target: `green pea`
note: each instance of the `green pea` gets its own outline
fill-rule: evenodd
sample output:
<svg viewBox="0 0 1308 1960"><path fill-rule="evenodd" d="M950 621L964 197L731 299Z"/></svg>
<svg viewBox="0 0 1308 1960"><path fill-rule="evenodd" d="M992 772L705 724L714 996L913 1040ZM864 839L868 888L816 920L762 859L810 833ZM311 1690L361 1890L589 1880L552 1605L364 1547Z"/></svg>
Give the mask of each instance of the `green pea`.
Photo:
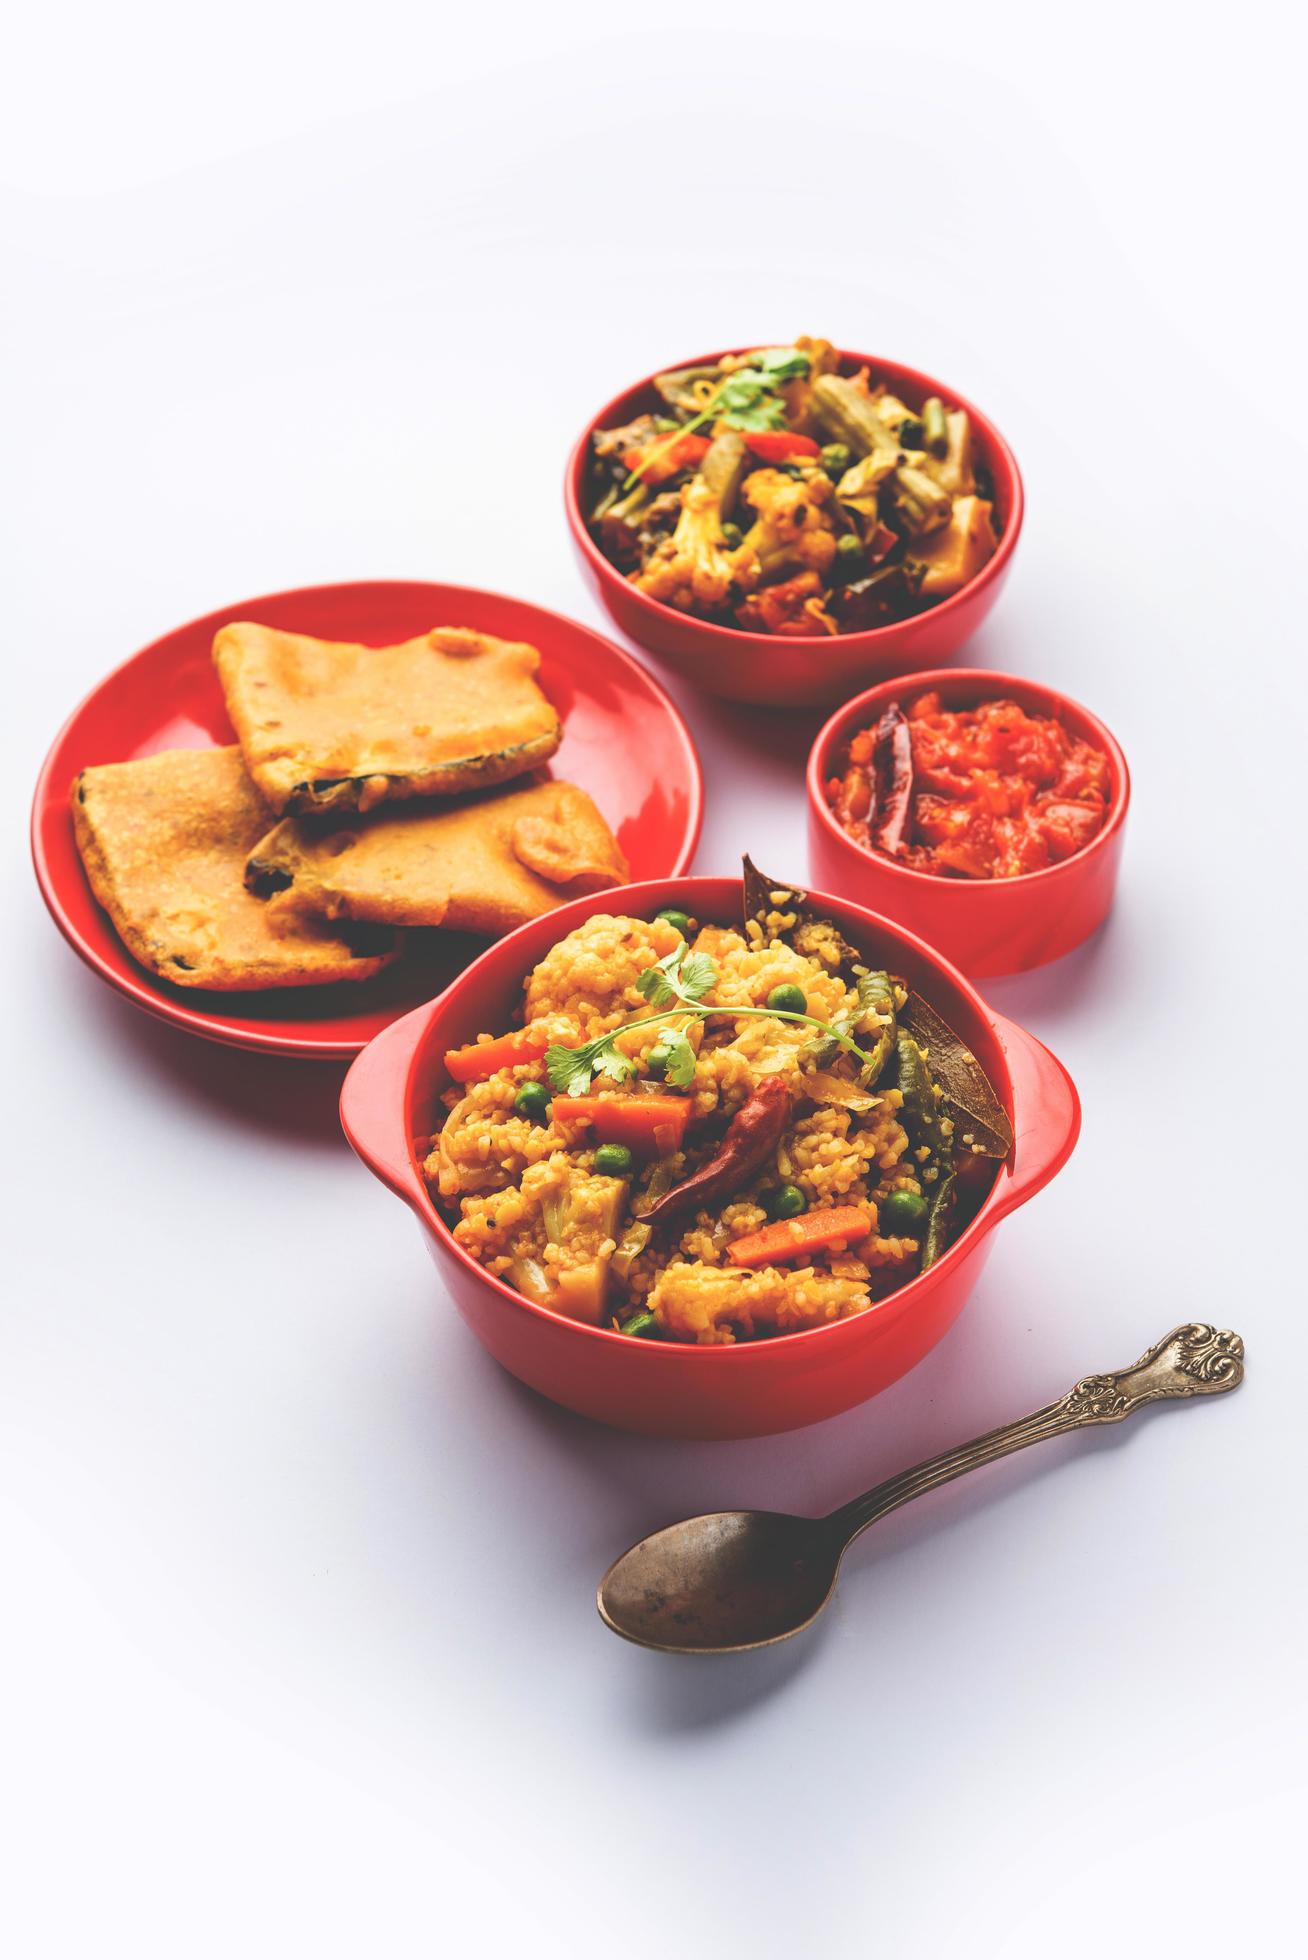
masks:
<svg viewBox="0 0 1308 1960"><path fill-rule="evenodd" d="M520 1087L514 1097L512 1106L515 1113L534 1123L542 1123L546 1121L551 1099L549 1092L541 1082L528 1081Z"/></svg>
<svg viewBox="0 0 1308 1960"><path fill-rule="evenodd" d="M655 916L656 921L662 921L674 927L683 937L688 939L690 931L690 917L683 911L674 907L660 909Z"/></svg>
<svg viewBox="0 0 1308 1960"><path fill-rule="evenodd" d="M807 1202L803 1193L796 1185L786 1183L779 1186L764 1194L762 1203L770 1219L775 1221L799 1216L807 1210Z"/></svg>
<svg viewBox="0 0 1308 1960"><path fill-rule="evenodd" d="M646 1065L651 1075L661 1077L664 1073L668 1063L670 1051L660 1042L656 1042L647 1052L645 1058Z"/></svg>
<svg viewBox="0 0 1308 1960"><path fill-rule="evenodd" d="M593 1167L599 1175L611 1177L624 1177L630 1173L633 1162L632 1152L627 1146L620 1144L603 1144L596 1150Z"/></svg>
<svg viewBox="0 0 1308 1960"><path fill-rule="evenodd" d="M767 996L765 1005L768 1009L778 1012L804 1014L807 1010L807 1000L804 991L794 984L784 983L772 989Z"/></svg>
<svg viewBox="0 0 1308 1960"><path fill-rule="evenodd" d="M624 1334L638 1338L651 1338L657 1335L658 1325L653 1313L648 1311L640 1311L619 1324L619 1331Z"/></svg>
<svg viewBox="0 0 1308 1960"><path fill-rule="evenodd" d="M922 1196L907 1190L901 1189L890 1192L878 1205L878 1229L884 1234L891 1236L916 1236L926 1217L928 1209L927 1202Z"/></svg>
<svg viewBox="0 0 1308 1960"><path fill-rule="evenodd" d="M848 446L840 442L834 442L822 446L819 459L824 470L832 479L838 479L852 466L852 454Z"/></svg>
<svg viewBox="0 0 1308 1960"><path fill-rule="evenodd" d="M724 545L729 549L734 550L738 548L743 541L743 532L739 526L731 522L722 524L722 537Z"/></svg>
<svg viewBox="0 0 1308 1960"><path fill-rule="evenodd" d="M902 448L921 451L925 446L925 425L919 417L909 416L900 423L897 433L897 438Z"/></svg>
<svg viewBox="0 0 1308 1960"><path fill-rule="evenodd" d="M845 533L838 539L832 569L833 582L843 585L859 578L866 568L864 545L855 533Z"/></svg>

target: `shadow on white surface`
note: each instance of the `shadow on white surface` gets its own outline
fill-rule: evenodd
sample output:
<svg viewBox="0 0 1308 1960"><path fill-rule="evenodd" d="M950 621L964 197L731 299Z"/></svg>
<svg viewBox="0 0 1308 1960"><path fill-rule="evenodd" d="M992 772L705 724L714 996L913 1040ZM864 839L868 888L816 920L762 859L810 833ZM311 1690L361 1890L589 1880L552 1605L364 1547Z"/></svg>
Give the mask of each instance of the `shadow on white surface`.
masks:
<svg viewBox="0 0 1308 1960"><path fill-rule="evenodd" d="M779 1645L751 1654L715 1657L661 1655L630 1646L631 1667L622 1670L613 1697L624 1705L623 1720L654 1738L680 1732L721 1728L751 1714L763 1702L786 1693L810 1665L821 1665L826 1647L856 1641L865 1651L870 1670L877 1663L877 1605L889 1586L912 1586L915 1555L930 1541L964 1532L982 1513L1014 1503L1034 1478L1063 1478L1088 1463L1123 1450L1166 1408L1166 1420L1175 1419L1184 1405L1155 1405L1123 1423L1056 1440L924 1499L870 1528L847 1554L835 1595L813 1626ZM966 1610L966 1588L961 1579L957 1607L961 1619ZM1043 1557L1039 1541L1028 1546L1031 1566ZM1186 1419L1201 1419L1192 1407Z"/></svg>
<svg viewBox="0 0 1308 1960"><path fill-rule="evenodd" d="M78 1019L93 1030L95 1042L137 1078L137 1094L166 1096L195 1111L197 1122L220 1120L297 1149L347 1149L338 1117L339 1094L347 1064L340 1062L308 1062L229 1047L185 1033L123 999L64 954L70 973L65 977Z"/></svg>

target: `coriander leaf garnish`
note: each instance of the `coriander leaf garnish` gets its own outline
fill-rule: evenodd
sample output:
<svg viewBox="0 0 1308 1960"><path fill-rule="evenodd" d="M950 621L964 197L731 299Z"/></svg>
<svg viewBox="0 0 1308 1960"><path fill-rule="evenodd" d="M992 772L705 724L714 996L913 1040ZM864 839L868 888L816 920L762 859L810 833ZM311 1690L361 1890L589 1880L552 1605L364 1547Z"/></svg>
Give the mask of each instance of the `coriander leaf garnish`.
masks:
<svg viewBox="0 0 1308 1960"><path fill-rule="evenodd" d="M657 1007L667 1006L677 997L669 976L672 969L680 960L685 947L679 947L653 967L642 971L635 983L637 989L648 1002Z"/></svg>
<svg viewBox="0 0 1308 1960"><path fill-rule="evenodd" d="M769 376L752 367L733 372L720 384L711 406L714 420L725 422L728 426L748 432L783 429L786 425L785 408Z"/></svg>
<svg viewBox="0 0 1308 1960"><path fill-rule="evenodd" d="M873 1058L851 1038L860 1013L842 1012L829 1022L805 1013L766 1007L705 1004L702 997L718 982L718 968L709 954L692 952L683 941L674 951L636 977L635 987L657 1011L573 1050L555 1044L546 1051L545 1066L553 1088L574 1097L584 1095L596 1074L621 1084L635 1075L635 1063L615 1048L617 1038L639 1028L682 1015L772 1018L813 1026L820 1034L800 1052L816 1060L833 1048L850 1053L865 1067L873 1067ZM682 1030L662 1037L657 1045L668 1060L663 1075L673 1086L686 1087L693 1080L696 1058Z"/></svg>
<svg viewBox="0 0 1308 1960"><path fill-rule="evenodd" d="M716 964L710 955L700 952L691 952L682 962L677 977L679 997L697 1002L717 982L718 974Z"/></svg>
<svg viewBox="0 0 1308 1960"><path fill-rule="evenodd" d="M589 1084L591 1072L588 1048L574 1050L562 1045L555 1044L548 1047L544 1059L547 1076L553 1088L560 1093L582 1093ZM574 1090L573 1081L579 1081L580 1086Z"/></svg>
<svg viewBox="0 0 1308 1960"><path fill-rule="evenodd" d="M732 370L719 381L700 413L679 426L666 443L657 444L644 456L623 482L624 491L639 481L650 463L673 447L678 440L713 421L749 434L784 430L788 425L785 404L778 391L785 383L809 374L811 363L808 355L795 348L772 348L756 354L753 365Z"/></svg>
<svg viewBox="0 0 1308 1960"><path fill-rule="evenodd" d="M775 386L808 376L811 366L810 357L799 349L792 347L781 347L762 350L756 357L756 365Z"/></svg>
<svg viewBox="0 0 1308 1960"><path fill-rule="evenodd" d="M653 1006L666 1007L676 1000L691 1005L698 1001L714 984L718 976L715 962L708 954L691 952L684 942L653 967L645 970L636 980L637 989Z"/></svg>
<svg viewBox="0 0 1308 1960"><path fill-rule="evenodd" d="M594 1058L593 1066L596 1074L612 1080L620 1084L630 1079L635 1074L635 1063L614 1047L600 1047Z"/></svg>
<svg viewBox="0 0 1308 1960"><path fill-rule="evenodd" d="M663 1062L663 1078L671 1086L682 1088L688 1087L694 1079L696 1060L695 1053L685 1034L679 1030L663 1035L659 1040L658 1046Z"/></svg>

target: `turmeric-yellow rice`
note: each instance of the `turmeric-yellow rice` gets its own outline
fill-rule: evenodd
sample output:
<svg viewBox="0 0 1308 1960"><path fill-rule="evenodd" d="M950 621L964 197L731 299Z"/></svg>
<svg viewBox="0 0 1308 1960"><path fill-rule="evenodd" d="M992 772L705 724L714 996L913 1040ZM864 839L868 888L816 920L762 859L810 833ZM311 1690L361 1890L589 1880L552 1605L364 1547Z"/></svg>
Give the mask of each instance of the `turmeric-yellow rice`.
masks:
<svg viewBox="0 0 1308 1960"><path fill-rule="evenodd" d="M445 1097L445 1116L424 1167L464 1250L538 1303L584 1321L677 1341L719 1344L810 1328L861 1313L919 1269L923 1229L903 1230L904 1213L920 1219L943 1167L937 1152L910 1143L899 1086L863 1087L846 1051L817 1051L824 1028L854 1029L860 1043L876 1037L878 1015L835 959L806 954L752 921L743 931L707 924L684 935L670 920L596 914L553 946L525 980L522 1033L508 1057L477 1080L477 1048ZM640 1214L693 1176L733 1155L732 1120L758 1108L764 1083L781 1117L763 1155L736 1183L649 1225ZM660 1110L671 1095L690 1106L673 1148L604 1144L602 1135L644 1097ZM661 1014L637 981L662 962L685 976L690 955L707 955L714 977L691 1012L679 1000ZM597 1071L579 1101L552 1081L544 1049L577 1051L607 1036L622 1080ZM815 1238L812 1249L739 1265L731 1248L748 1249L771 1220L800 1215L796 1239ZM668 1085L667 1043L681 1036L684 1083ZM820 1243L823 1217L854 1221L847 1239ZM778 1018L767 1004L802 999L804 1018ZM505 1053L502 1038L483 1038L488 1065ZM941 1105L932 1114L947 1139L951 1120Z"/></svg>

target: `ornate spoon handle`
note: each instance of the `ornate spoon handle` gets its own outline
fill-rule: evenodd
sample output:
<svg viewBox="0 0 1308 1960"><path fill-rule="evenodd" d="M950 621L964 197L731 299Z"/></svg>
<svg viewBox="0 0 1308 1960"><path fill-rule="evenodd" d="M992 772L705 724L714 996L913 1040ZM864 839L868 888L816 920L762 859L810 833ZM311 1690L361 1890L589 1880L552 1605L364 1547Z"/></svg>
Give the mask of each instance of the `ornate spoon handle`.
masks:
<svg viewBox="0 0 1308 1960"><path fill-rule="evenodd" d="M1177 1327L1143 1355L1132 1368L1083 1378L1060 1400L1014 1422L894 1476L830 1514L826 1522L848 1542L873 1522L909 1501L983 1465L1031 1445L1088 1426L1121 1421L1146 1404L1161 1399L1201 1396L1233 1390L1243 1379L1244 1344L1239 1335L1200 1323Z"/></svg>

